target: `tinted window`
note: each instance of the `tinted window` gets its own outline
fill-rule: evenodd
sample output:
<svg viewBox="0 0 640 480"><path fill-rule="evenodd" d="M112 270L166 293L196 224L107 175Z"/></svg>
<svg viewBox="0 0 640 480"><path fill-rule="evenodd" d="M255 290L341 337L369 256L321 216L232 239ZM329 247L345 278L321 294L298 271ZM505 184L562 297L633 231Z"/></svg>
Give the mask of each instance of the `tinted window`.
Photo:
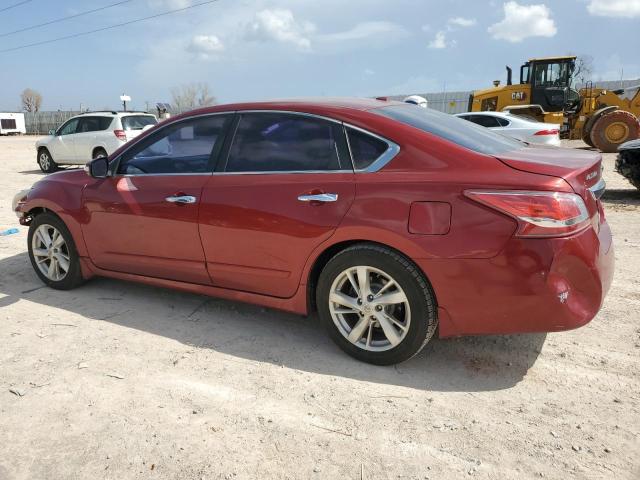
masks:
<svg viewBox="0 0 640 480"><path fill-rule="evenodd" d="M515 140L451 115L432 110L409 105L393 105L372 110L371 111L419 129L474 151L484 154L493 155L512 150L523 148L523 144Z"/></svg>
<svg viewBox="0 0 640 480"><path fill-rule="evenodd" d="M215 145L221 140L226 121L230 117L223 115L216 115L184 121L166 127L134 147L123 155L118 168L118 173L122 174L201 173L211 171L210 158Z"/></svg>
<svg viewBox="0 0 640 480"><path fill-rule="evenodd" d="M368 167L384 153L390 146L384 141L362 132L348 127L347 132L352 156L355 169L360 170Z"/></svg>
<svg viewBox="0 0 640 480"><path fill-rule="evenodd" d="M78 125L79 119L75 118L70 120L61 127L58 131L58 135L65 135L72 134L76 133L76 130Z"/></svg>
<svg viewBox="0 0 640 480"><path fill-rule="evenodd" d="M122 128L125 130L142 130L145 126L157 124L157 120L154 116L146 115L132 115L130 116L125 116L121 118Z"/></svg>
<svg viewBox="0 0 640 480"><path fill-rule="evenodd" d="M510 125L510 121L509 121L506 119L499 117L496 118L496 119L501 127L505 127L509 125Z"/></svg>
<svg viewBox="0 0 640 480"><path fill-rule="evenodd" d="M273 113L252 113L242 115L229 154L226 171L233 172L300 171L329 170L339 170L341 166L338 152L340 142L344 139L340 124L302 115ZM344 167L351 168L347 161Z"/></svg>
<svg viewBox="0 0 640 480"><path fill-rule="evenodd" d="M493 127L499 127L500 125L498 121L495 117L484 115L474 115L467 119L474 123L488 128Z"/></svg>
<svg viewBox="0 0 640 480"><path fill-rule="evenodd" d="M82 133L98 131L106 130L112 122L113 118L111 117L84 117L80 119L79 124L77 129L77 133Z"/></svg>
<svg viewBox="0 0 640 480"><path fill-rule="evenodd" d="M2 119L0 122L0 128L5 129L16 129L16 120L14 119Z"/></svg>

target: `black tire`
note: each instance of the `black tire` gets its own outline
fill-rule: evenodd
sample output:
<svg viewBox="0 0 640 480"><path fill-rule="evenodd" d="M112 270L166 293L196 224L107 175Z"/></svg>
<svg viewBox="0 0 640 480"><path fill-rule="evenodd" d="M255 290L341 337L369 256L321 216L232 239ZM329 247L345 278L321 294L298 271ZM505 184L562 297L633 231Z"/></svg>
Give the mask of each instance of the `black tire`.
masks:
<svg viewBox="0 0 640 480"><path fill-rule="evenodd" d="M405 361L419 353L435 333L437 325L437 311L435 295L429 283L417 266L407 258L393 250L379 245L363 243L351 246L335 255L325 266L320 275L316 292L316 299L320 318L333 341L344 351L358 360L377 365L390 365ZM348 268L364 265L383 272L392 278L403 289L409 304L410 318L409 327L398 345L383 351L370 351L349 341L334 322L331 312L329 299L333 282ZM353 314L355 324L358 320L358 314Z"/></svg>
<svg viewBox="0 0 640 480"><path fill-rule="evenodd" d="M108 156L107 152L102 148L96 148L93 152L92 159L94 159Z"/></svg>
<svg viewBox="0 0 640 480"><path fill-rule="evenodd" d="M37 158L37 162L41 170L45 173L53 173L59 169L58 164L54 160L49 151L45 147L38 150Z"/></svg>
<svg viewBox="0 0 640 480"><path fill-rule="evenodd" d="M617 155L615 166L616 171L622 175L635 187L640 190L640 152L631 151L627 150L628 151L622 151Z"/></svg>
<svg viewBox="0 0 640 480"><path fill-rule="evenodd" d="M60 218L50 213L41 213L34 218L29 227L28 236L28 252L31 263L38 277L49 287L60 290L67 290L75 288L84 282L81 271L80 262L76 247L72 236L65 224ZM43 274L37 264L33 250L33 238L36 231L41 225L48 225L58 230L62 236L65 242L66 252L69 258L69 267L65 276L61 279L56 281L49 278Z"/></svg>

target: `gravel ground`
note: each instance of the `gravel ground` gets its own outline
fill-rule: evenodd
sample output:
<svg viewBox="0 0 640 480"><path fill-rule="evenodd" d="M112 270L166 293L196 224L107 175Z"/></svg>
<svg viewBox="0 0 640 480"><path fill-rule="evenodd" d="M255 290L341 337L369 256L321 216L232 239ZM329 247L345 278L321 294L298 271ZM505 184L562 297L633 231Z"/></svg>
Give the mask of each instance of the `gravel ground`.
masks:
<svg viewBox="0 0 640 480"><path fill-rule="evenodd" d="M640 194L613 171L614 155L606 155L605 176L610 187L605 200L607 216L614 232L617 264L614 284L599 315L588 326L570 332L541 335L497 336L433 341L421 355L397 367L375 367L353 361L331 343L313 317L303 318L247 305L105 279L95 279L74 291L64 292L43 288L27 260L25 228L0 240L0 479L134 479L138 478L211 479L317 478L322 479L426 479L463 478L640 479L640 278ZM14 193L42 177L35 163L34 136L0 139L0 230L17 224L9 203Z"/></svg>

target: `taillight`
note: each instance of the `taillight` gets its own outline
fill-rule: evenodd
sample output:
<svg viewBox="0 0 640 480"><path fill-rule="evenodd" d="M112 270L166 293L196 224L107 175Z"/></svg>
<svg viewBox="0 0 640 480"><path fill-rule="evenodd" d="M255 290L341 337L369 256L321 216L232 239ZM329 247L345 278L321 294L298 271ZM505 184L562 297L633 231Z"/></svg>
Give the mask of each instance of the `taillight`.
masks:
<svg viewBox="0 0 640 480"><path fill-rule="evenodd" d="M549 129L545 130L541 130L539 131L534 134L535 136L550 135L555 135L559 134L559 130L557 129Z"/></svg>
<svg viewBox="0 0 640 480"><path fill-rule="evenodd" d="M580 196L572 193L558 192L526 191L487 191L465 191L466 196L478 202L495 209L516 219L519 225L516 235L537 237L560 236L572 234L590 225L588 212L584 202Z"/></svg>
<svg viewBox="0 0 640 480"><path fill-rule="evenodd" d="M114 134L118 139L126 142L127 140L126 134L124 130L113 130Z"/></svg>

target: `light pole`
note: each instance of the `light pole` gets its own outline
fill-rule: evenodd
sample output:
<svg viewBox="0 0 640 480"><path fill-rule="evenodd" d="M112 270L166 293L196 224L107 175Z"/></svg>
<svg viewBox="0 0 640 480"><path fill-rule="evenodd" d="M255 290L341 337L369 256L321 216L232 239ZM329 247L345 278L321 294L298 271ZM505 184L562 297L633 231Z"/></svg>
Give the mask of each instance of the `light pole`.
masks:
<svg viewBox="0 0 640 480"><path fill-rule="evenodd" d="M131 101L131 97L127 95L123 94L120 97L120 99L123 103L123 109L126 113L126 103Z"/></svg>

